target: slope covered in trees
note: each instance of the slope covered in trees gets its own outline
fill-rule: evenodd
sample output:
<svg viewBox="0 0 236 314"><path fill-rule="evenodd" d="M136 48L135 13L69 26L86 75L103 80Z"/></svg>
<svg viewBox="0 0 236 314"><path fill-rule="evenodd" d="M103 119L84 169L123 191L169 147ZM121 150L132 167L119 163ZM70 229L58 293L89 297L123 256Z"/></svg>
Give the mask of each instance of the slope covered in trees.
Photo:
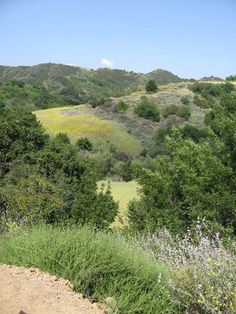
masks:
<svg viewBox="0 0 236 314"><path fill-rule="evenodd" d="M40 89L42 89L52 97L55 97L50 100L48 107L52 107L56 97L58 104L75 104L84 103L95 98L98 99L105 97L116 96L120 96L140 89L144 87L149 78L154 78L159 84L181 81L178 77L169 72L163 70L159 70L146 74L131 72L122 70L102 68L95 70L60 64L47 63L34 66L20 66L16 67L0 66L0 83L4 83L6 81L19 81L28 84L32 86L36 86ZM37 108L44 108L47 106L37 106ZM8 86L10 92L13 90Z"/></svg>

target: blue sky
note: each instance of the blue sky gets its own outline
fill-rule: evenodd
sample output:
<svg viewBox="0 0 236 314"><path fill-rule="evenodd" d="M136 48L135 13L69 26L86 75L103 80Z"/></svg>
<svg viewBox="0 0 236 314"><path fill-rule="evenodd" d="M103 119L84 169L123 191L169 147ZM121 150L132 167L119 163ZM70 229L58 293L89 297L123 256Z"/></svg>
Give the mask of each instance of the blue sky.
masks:
<svg viewBox="0 0 236 314"><path fill-rule="evenodd" d="M169 70L182 77L190 77L199 78L203 76L213 75L223 77L236 73L236 0L83 0L0 0L0 64L15 65L30 65L47 62L64 63L93 68L97 68L102 65L141 72L147 72L159 68Z"/></svg>

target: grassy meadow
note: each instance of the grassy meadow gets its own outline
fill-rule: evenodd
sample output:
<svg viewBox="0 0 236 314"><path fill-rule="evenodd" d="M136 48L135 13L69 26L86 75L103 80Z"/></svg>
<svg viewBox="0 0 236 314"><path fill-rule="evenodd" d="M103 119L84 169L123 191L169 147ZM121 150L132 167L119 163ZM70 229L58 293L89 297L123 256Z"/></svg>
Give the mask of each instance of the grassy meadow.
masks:
<svg viewBox="0 0 236 314"><path fill-rule="evenodd" d="M86 137L95 145L104 142L109 142L117 147L118 151L124 151L131 154L133 156L137 156L143 148L140 143L136 138L129 134L121 124L115 121L102 119L93 114L92 110L84 105L74 106L48 109L36 111L34 112L48 133L53 136L60 132L66 133L74 144L78 138Z"/></svg>
<svg viewBox="0 0 236 314"><path fill-rule="evenodd" d="M137 193L138 185L136 181L122 182L124 181L118 182L106 180L105 180L99 182L98 187L101 187L102 184L106 184L104 185L110 184L112 195L115 201L119 202L119 213L115 220L112 224L112 227L120 227L128 224L127 212L127 208L129 201L133 199L138 197Z"/></svg>

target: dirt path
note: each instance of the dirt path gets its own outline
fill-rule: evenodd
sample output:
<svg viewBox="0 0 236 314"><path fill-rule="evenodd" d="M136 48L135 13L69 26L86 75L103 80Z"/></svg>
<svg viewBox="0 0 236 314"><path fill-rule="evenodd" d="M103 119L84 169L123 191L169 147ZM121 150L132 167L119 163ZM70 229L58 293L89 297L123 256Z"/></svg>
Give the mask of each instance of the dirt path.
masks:
<svg viewBox="0 0 236 314"><path fill-rule="evenodd" d="M67 281L62 279L58 279L55 277L32 268L28 269L21 267L10 266L4 265L0 265L0 314L56 314L60 313L71 314L105 314L104 310L99 309L97 305L90 303L87 299L83 299L81 295L72 291Z"/></svg>

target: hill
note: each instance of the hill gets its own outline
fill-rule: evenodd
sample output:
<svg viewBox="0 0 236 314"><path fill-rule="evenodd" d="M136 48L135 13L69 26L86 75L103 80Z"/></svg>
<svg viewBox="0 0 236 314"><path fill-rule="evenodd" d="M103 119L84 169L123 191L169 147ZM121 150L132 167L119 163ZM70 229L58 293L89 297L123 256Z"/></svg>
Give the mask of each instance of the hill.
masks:
<svg viewBox="0 0 236 314"><path fill-rule="evenodd" d="M141 144L136 138L129 134L122 124L113 120L103 119L95 115L92 109L88 106L84 105L70 107L52 108L47 110L35 111L35 114L42 123L46 130L51 135L55 135L60 132L66 133L74 144L78 138L87 137L91 142L97 146L104 145L107 143L111 144L116 147L120 151L124 151L133 156L137 156L140 152L142 148Z"/></svg>
<svg viewBox="0 0 236 314"><path fill-rule="evenodd" d="M186 83L162 85L157 93L149 94L143 91L133 93L129 95L118 97L111 97L97 106L92 106L88 104L43 110L35 111L35 113L50 135L55 135L60 132L66 132L74 143L79 137L87 137L96 145L104 145L108 142L116 147L118 151L123 151L136 157L141 151L143 147L150 148L152 144L152 139L158 128L168 128L174 125L180 125L188 123L201 129L204 125L204 116L208 109L202 108L193 103L194 94L188 88ZM156 108L160 111L160 122L154 121L137 116L134 112L134 109L144 98L153 103ZM178 108L183 108L182 97L189 99L188 109L191 116L187 119L177 114L171 114L166 117L166 111L174 106ZM120 103L124 103L126 107L125 111L120 112L118 108Z"/></svg>
<svg viewBox="0 0 236 314"><path fill-rule="evenodd" d="M73 66L60 64L46 63L33 66L19 66L15 67L5 66L0 66L0 83L1 85L8 81L19 81L30 85L32 89L36 86L46 91L50 96L55 98L51 102L57 101L58 104L78 104L83 103L95 98L98 99L105 97L125 95L138 90L143 89L147 81L151 78L155 79L159 85L160 84L175 82L182 80L168 71L158 70L146 74L123 70L102 68L96 70ZM28 105L27 96L24 104ZM8 86L8 90L12 91L11 87ZM49 108L54 106L53 104L48 106ZM4 98L8 99L6 94ZM37 106L39 109L43 107Z"/></svg>
<svg viewBox="0 0 236 314"><path fill-rule="evenodd" d="M156 80L158 84L161 84L176 83L180 82L184 79L182 79L170 72L165 70L159 69L157 69L147 74L147 76L151 79L152 79Z"/></svg>

